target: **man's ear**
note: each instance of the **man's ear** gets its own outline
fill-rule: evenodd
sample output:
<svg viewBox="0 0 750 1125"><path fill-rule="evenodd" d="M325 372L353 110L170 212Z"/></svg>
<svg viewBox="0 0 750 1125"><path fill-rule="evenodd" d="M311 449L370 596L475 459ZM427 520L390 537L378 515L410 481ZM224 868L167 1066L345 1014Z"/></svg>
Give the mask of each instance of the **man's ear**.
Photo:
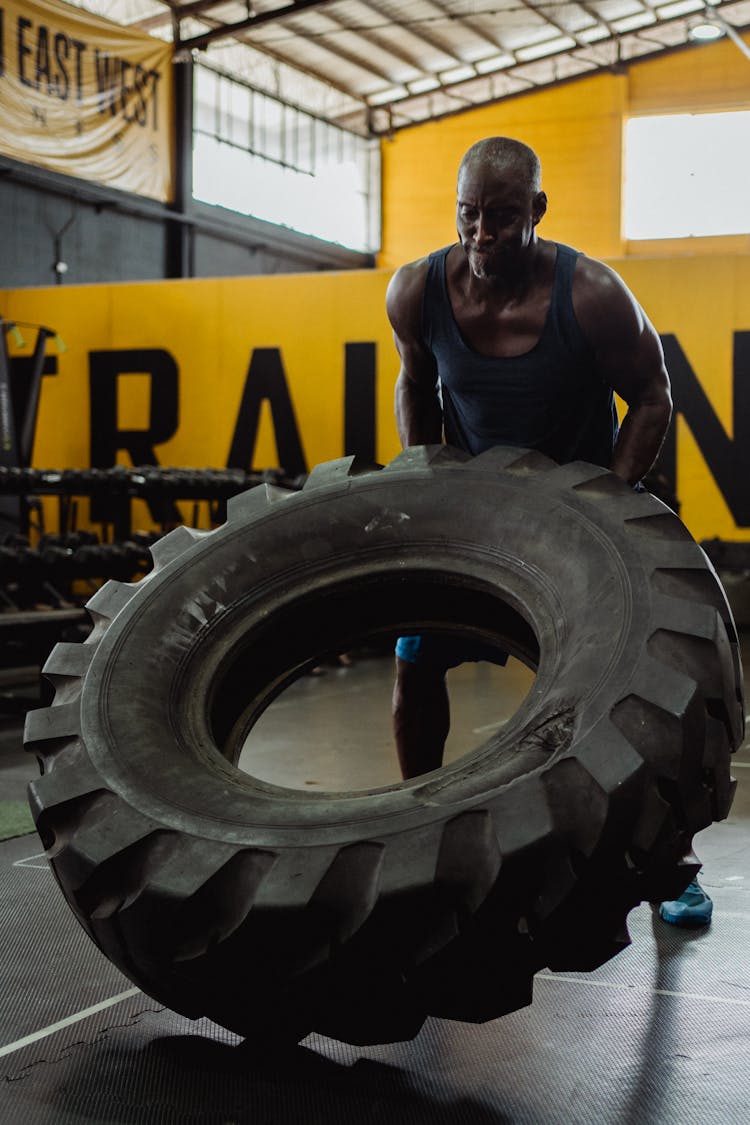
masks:
<svg viewBox="0 0 750 1125"><path fill-rule="evenodd" d="M541 191L536 194L533 202L532 213L535 226L542 219L546 212L547 208L547 197L545 191Z"/></svg>

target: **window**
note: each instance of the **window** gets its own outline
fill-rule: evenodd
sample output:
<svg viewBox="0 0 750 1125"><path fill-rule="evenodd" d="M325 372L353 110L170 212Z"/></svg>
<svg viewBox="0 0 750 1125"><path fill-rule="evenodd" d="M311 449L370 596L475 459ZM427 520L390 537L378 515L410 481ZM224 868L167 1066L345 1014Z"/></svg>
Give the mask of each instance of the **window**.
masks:
<svg viewBox="0 0 750 1125"><path fill-rule="evenodd" d="M624 237L629 240L740 234L750 233L750 111L639 117L627 122L625 138Z"/></svg>
<svg viewBox="0 0 750 1125"><path fill-rule="evenodd" d="M194 198L368 253L380 248L380 160L379 145L225 75L201 65L195 68L193 163L193 192Z"/></svg>

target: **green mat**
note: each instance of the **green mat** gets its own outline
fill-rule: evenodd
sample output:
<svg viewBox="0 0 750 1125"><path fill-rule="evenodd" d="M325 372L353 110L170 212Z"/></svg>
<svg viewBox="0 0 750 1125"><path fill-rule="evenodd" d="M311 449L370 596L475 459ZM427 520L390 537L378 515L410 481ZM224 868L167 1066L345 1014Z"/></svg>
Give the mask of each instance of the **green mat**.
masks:
<svg viewBox="0 0 750 1125"><path fill-rule="evenodd" d="M0 800L0 841L24 835L36 830L28 804L24 801Z"/></svg>

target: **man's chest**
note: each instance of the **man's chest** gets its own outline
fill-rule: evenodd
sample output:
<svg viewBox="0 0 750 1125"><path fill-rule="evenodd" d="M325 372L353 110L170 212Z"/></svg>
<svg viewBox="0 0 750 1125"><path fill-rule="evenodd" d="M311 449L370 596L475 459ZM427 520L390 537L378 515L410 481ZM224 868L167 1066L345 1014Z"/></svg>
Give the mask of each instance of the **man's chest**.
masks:
<svg viewBox="0 0 750 1125"><path fill-rule="evenodd" d="M542 336L549 314L552 294L551 286L526 296L522 300L504 301L485 300L480 302L467 300L459 293L450 293L453 315L463 339L472 349L482 355L490 357L510 357L525 354L534 348Z"/></svg>

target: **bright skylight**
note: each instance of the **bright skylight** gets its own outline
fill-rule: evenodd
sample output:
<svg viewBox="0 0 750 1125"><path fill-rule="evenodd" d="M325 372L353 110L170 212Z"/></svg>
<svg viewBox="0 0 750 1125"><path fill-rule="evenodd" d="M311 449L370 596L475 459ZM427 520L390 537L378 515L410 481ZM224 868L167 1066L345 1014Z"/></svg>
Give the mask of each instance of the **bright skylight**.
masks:
<svg viewBox="0 0 750 1125"><path fill-rule="evenodd" d="M623 224L625 238L630 240L738 234L750 233L750 111L640 117L631 119L626 125Z"/></svg>

